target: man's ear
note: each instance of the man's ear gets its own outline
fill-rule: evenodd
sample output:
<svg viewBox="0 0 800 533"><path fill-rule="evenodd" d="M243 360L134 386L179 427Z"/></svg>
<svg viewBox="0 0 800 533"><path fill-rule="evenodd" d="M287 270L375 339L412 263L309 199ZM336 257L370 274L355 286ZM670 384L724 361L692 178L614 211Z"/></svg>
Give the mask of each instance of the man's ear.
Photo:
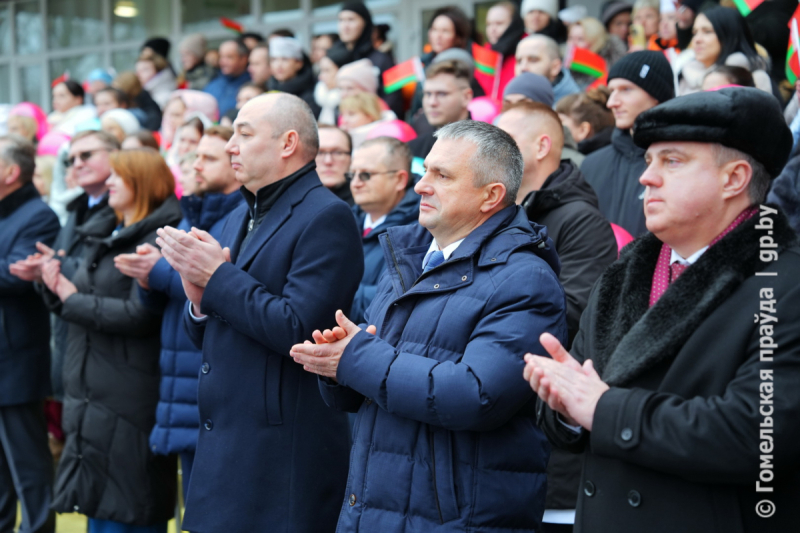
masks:
<svg viewBox="0 0 800 533"><path fill-rule="evenodd" d="M300 141L298 132L294 130L289 130L281 136L282 148L281 157L285 159L291 156L300 150Z"/></svg>
<svg viewBox="0 0 800 533"><path fill-rule="evenodd" d="M410 178L408 171L404 170L399 170L396 174L398 177L398 181L396 187L396 191L404 191L408 187L408 183Z"/></svg>
<svg viewBox="0 0 800 533"><path fill-rule="evenodd" d="M750 164L744 160L735 160L727 163L720 169L724 177L722 188L723 199L728 199L742 194L746 194L753 177L753 170Z"/></svg>
<svg viewBox="0 0 800 533"><path fill-rule="evenodd" d="M19 178L21 171L20 166L15 164L7 164L5 170L0 178L5 185L11 185L15 183Z"/></svg>
<svg viewBox="0 0 800 533"><path fill-rule="evenodd" d="M484 200L481 206L480 211L483 213L491 212L505 201L507 191L505 185L499 182L495 182L489 184L484 187Z"/></svg>

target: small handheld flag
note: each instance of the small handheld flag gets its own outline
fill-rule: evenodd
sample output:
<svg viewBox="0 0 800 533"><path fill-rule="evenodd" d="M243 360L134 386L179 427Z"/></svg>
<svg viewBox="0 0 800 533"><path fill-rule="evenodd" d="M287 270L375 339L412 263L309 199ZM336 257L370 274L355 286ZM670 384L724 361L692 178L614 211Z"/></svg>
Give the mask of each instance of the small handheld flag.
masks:
<svg viewBox="0 0 800 533"><path fill-rule="evenodd" d="M224 27L240 34L244 32L244 26L241 24L231 19L224 17L220 17L220 24Z"/></svg>
<svg viewBox="0 0 800 533"><path fill-rule="evenodd" d="M597 78L602 78L608 74L606 61L599 55L590 50L572 46L568 48L565 64L570 70L588 75Z"/></svg>
<svg viewBox="0 0 800 533"><path fill-rule="evenodd" d="M734 3L739 11L743 17L746 17L762 3L765 1L763 0L733 0Z"/></svg>
<svg viewBox="0 0 800 533"><path fill-rule="evenodd" d="M382 75L385 94L389 94L402 89L408 85L424 80L424 73L422 69L422 65L418 57L415 57L386 70Z"/></svg>
<svg viewBox="0 0 800 533"><path fill-rule="evenodd" d="M786 60L785 73L788 80L793 86L800 77L800 60L798 57L798 43L800 43L800 34L798 31L798 23L796 19L792 19L791 24L791 35Z"/></svg>

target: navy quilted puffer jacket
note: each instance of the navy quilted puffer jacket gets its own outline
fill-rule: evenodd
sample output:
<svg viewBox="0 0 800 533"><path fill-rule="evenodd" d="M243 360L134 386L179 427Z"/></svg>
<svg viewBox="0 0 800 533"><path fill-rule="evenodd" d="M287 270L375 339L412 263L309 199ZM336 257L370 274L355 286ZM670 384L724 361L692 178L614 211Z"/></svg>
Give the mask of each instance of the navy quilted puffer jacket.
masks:
<svg viewBox="0 0 800 533"><path fill-rule="evenodd" d="M545 471L550 446L534 419L535 395L522 376L525 352L545 353L537 339L545 330L566 342L565 295L558 280L559 260L543 226L531 226L523 210L515 206L500 211L469 235L446 262L422 275L422 262L433 237L419 225L390 228L381 238L388 268L380 282L375 299L366 312L367 322L378 326L377 336L361 331L350 342L339 362L337 382L320 379L320 388L327 403L340 410L358 411L347 487L337 532L426 533L437 532L538 532L546 493Z"/></svg>
<svg viewBox="0 0 800 533"><path fill-rule="evenodd" d="M190 341L183 326L183 314L186 308L186 298L179 274L162 258L154 267L149 276L150 291L139 290L142 301L151 304L165 298L167 302L163 317L161 336L160 370L161 374L159 400L156 413L156 423L150 435L150 444L152 452L163 455L195 451L200 422L198 408L198 375L202 360L202 353ZM229 213L243 201L242 195L237 191L227 195L216 193L208 194L203 197L186 196L180 200L184 218L177 228L189 231L192 226L208 231L213 237L218 238Z"/></svg>

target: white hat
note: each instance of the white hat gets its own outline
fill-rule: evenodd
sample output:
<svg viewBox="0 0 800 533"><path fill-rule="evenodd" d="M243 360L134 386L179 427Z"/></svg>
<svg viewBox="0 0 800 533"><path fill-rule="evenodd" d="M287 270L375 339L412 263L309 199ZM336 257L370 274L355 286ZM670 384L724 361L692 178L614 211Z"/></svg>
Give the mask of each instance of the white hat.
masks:
<svg viewBox="0 0 800 533"><path fill-rule="evenodd" d="M523 17L530 12L536 10L542 11L548 14L553 19L557 18L559 9L559 5L558 0L523 0L520 11Z"/></svg>
<svg viewBox="0 0 800 533"><path fill-rule="evenodd" d="M675 2L672 0L660 0L660 13L672 13L676 11L675 6Z"/></svg>
<svg viewBox="0 0 800 533"><path fill-rule="evenodd" d="M139 121L130 111L120 108L116 108L105 112L101 117L101 122L107 119L115 121L127 136L137 133L141 128Z"/></svg>
<svg viewBox="0 0 800 533"><path fill-rule="evenodd" d="M279 58L290 58L299 60L303 60L303 51L301 43L295 38L279 36L274 36L269 41L269 49L270 57Z"/></svg>

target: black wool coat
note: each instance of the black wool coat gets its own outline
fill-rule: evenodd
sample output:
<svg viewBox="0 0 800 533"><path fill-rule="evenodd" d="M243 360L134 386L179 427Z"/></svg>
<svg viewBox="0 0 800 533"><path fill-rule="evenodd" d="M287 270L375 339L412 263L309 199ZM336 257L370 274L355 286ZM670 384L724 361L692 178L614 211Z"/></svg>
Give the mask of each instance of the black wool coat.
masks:
<svg viewBox="0 0 800 533"><path fill-rule="evenodd" d="M575 533L710 533L773 533L796 531L800 518L800 446L800 423L796 422L800 404L800 250L784 216L774 210L762 219L759 214L744 222L708 250L674 282L652 308L648 308L652 276L662 243L650 233L627 247L594 288L571 352L580 362L590 357L602 378L610 387L597 404L592 431L577 436L558 422L552 410L539 403L539 421L554 444L573 450L586 450L575 524ZM778 244L779 259L770 263L760 260L759 238L771 236ZM765 453L772 468L771 493L756 492L756 482L764 479L760 469ZM772 360L761 360L760 345L768 333L780 348L771 353ZM771 499L777 510L771 518L760 518L755 511L758 501ZM774 227L757 230L756 225L769 218ZM760 433L760 423L772 423L765 434Z"/></svg>
<svg viewBox="0 0 800 533"><path fill-rule="evenodd" d="M65 391L63 421L66 443L58 469L53 507L57 512L79 512L90 517L138 525L149 525L166 521L173 516L176 491L175 458L151 454L148 441L154 422L159 389L160 313L139 302L137 283L117 270L113 260L117 254L134 252L137 246L146 242L154 244L158 227L177 224L182 216L177 198L171 196L144 220L113 232L115 221L94 217L77 231L86 233L82 261L71 280L79 291L62 302L48 290L44 296L53 311L69 324L68 342L63 373Z"/></svg>

